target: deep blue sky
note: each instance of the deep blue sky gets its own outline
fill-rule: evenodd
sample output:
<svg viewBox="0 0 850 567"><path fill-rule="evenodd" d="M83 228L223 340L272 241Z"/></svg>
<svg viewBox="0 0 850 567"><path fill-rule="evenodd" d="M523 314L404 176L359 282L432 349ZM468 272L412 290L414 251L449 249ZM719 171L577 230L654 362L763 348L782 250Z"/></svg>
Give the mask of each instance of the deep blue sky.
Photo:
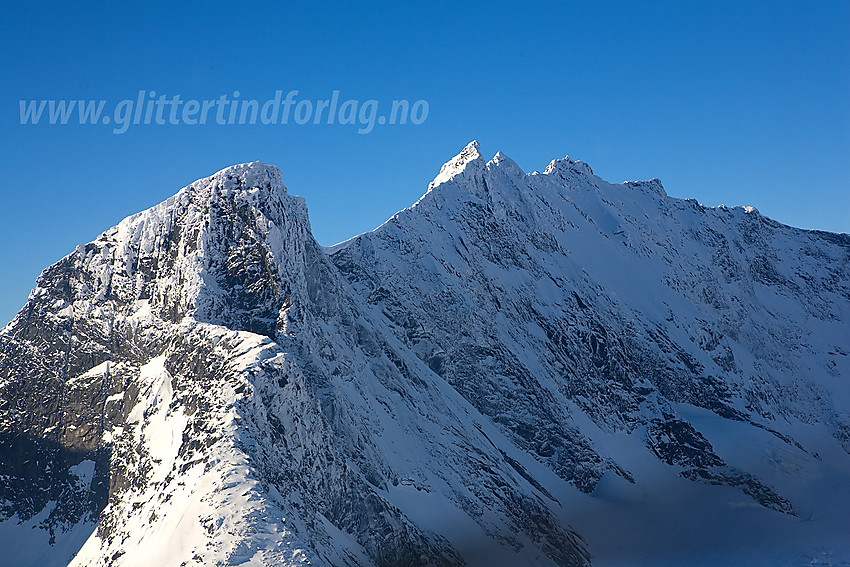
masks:
<svg viewBox="0 0 850 567"><path fill-rule="evenodd" d="M0 134L4 175L0 213L0 325L13 318L41 270L126 216L160 202L190 182L231 164L259 159L280 166L290 192L306 197L317 240L327 245L373 228L420 196L441 165L475 137L488 158L501 149L527 171L542 170L552 158L568 155L587 162L607 181L660 177L670 195L695 198L705 205L754 205L764 214L794 226L850 233L850 2L632 2L410 3L396 1L380 4L243 3L236 7L217 2L147 4L3 2L4 33L0 35ZM358 134L356 125L138 125L117 136L110 126L20 125L19 99L106 99L108 107L143 90L190 99L213 99L238 89L243 97L265 101L277 91L299 90L299 99L327 99L336 88L344 99L428 100L430 113L423 125L377 126L370 134Z"/></svg>

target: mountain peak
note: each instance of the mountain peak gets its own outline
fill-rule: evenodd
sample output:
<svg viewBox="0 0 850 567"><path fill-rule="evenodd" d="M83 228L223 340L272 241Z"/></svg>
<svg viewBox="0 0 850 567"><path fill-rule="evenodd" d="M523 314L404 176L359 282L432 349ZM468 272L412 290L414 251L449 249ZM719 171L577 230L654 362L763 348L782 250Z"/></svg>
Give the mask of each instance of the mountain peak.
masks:
<svg viewBox="0 0 850 567"><path fill-rule="evenodd" d="M510 158L500 151L498 151L494 157L487 163L488 167L498 167L507 169L519 175L524 175L523 170Z"/></svg>
<svg viewBox="0 0 850 567"><path fill-rule="evenodd" d="M24 541L4 549L4 566L69 565L124 564L238 564L259 566L406 565L515 565L573 567L613 563L658 564L663 558L710 555L719 564L749 564L756 548L760 566L850 558L846 534L850 456L850 323L850 275L846 236L798 230L761 219L751 207L712 213L692 200L665 198L658 180L610 184L571 158L553 161L543 175L526 175L501 152L485 164L475 141L442 168L432 187L445 184L377 229L325 250L312 237L305 203L284 191L278 168L258 162L234 165L186 187L164 202L133 216L45 270L25 307L0 336L0 541Z"/></svg>
<svg viewBox="0 0 850 567"><path fill-rule="evenodd" d="M474 168L482 167L486 164L480 153L480 147L477 141L473 140L457 155L442 166L440 172L429 185L429 191L437 186L450 180L467 170L470 166Z"/></svg>
<svg viewBox="0 0 850 567"><path fill-rule="evenodd" d="M593 175L593 171L589 165L581 161L572 160L568 155L561 159L552 160L544 172L544 174L549 174L555 172L565 173L569 171Z"/></svg>
<svg viewBox="0 0 850 567"><path fill-rule="evenodd" d="M287 195L287 191L282 182L282 175L280 169L276 166L264 163L260 161L255 161L229 166L208 177L200 179L189 185L185 190L190 193L207 192L213 194L222 193L226 194L232 191L243 191L252 192L256 189L263 189L267 191L278 192L282 195Z"/></svg>
<svg viewBox="0 0 850 567"><path fill-rule="evenodd" d="M254 161L233 165L222 169L212 176L214 178L222 178L237 179L246 184L256 184L271 178L281 179L281 174L280 169L274 165L264 163L260 161Z"/></svg>

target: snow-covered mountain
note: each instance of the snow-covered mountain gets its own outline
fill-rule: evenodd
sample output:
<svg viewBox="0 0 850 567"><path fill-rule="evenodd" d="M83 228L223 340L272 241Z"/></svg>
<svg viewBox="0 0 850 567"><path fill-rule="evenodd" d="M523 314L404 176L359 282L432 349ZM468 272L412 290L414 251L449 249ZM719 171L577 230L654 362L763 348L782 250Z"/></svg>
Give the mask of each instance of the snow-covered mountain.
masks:
<svg viewBox="0 0 850 567"><path fill-rule="evenodd" d="M7 565L548 565L848 565L850 553L850 236L784 227L749 208L712 208L667 196L658 180L612 185L595 176L588 165L566 158L528 175L501 152L487 163L474 142L444 166L421 199L374 231L326 249L313 240L304 200L287 194L278 169L258 162L235 166L192 184L158 206L132 216L44 271L22 312L0 332L0 540Z"/></svg>

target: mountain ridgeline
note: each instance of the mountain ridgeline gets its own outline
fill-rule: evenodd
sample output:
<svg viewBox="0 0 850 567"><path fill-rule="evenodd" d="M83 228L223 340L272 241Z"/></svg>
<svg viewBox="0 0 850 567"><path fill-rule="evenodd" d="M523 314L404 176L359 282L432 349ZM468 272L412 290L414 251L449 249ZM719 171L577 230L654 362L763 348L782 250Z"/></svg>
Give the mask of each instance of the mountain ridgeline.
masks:
<svg viewBox="0 0 850 567"><path fill-rule="evenodd" d="M142 566L147 565L363 566L847 565L850 555L850 236L782 226L750 207L712 208L667 196L659 180L607 184L584 163L566 158L528 175L501 152L486 162L474 141L443 167L422 198L375 230L326 249L313 239L304 200L288 194L277 168L257 162L230 167L188 186L162 204L128 218L44 271L24 308L0 333L0 538L8 565Z"/></svg>

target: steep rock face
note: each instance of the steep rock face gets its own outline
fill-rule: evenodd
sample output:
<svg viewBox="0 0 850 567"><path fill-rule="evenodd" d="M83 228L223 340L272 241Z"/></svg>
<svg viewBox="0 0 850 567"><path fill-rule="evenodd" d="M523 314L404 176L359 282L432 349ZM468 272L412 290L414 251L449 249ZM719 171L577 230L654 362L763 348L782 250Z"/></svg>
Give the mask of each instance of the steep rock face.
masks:
<svg viewBox="0 0 850 567"><path fill-rule="evenodd" d="M846 445L848 414L845 347L850 321L850 237L789 228L764 218L752 209L706 209L693 202L667 198L658 181L611 185L594 176L587 165L566 158L551 163L544 174L527 175L501 153L485 164L474 142L446 167L419 203L393 217L383 227L355 239L331 256L361 298L381 309L398 338L524 449L580 489L591 492L606 469L631 478L610 455L599 454L582 435L573 418L575 407L605 431L646 429L647 446L657 447L651 431L678 430L677 403L702 408L724 419L741 421L795 443L780 433L785 419L827 424L835 438ZM722 463L708 452L691 460L701 468ZM702 445L672 436L672 441L690 452L700 452Z"/></svg>
<svg viewBox="0 0 850 567"><path fill-rule="evenodd" d="M332 249L332 259L360 298L382 312L396 337L491 421L517 446L578 490L594 494L605 473L663 491L666 482L629 455L642 445L683 479L733 488L750 502L793 517L812 517L816 483L799 479L833 467L846 471L850 397L847 349L850 325L850 236L789 228L766 218L751 208L704 208L694 201L668 198L658 180L612 185L595 176L586 164L567 159L553 161L543 174L527 174L501 152L486 163L474 142L445 166L419 202L394 216L381 227ZM836 492L846 496L847 476L841 472L835 482ZM823 537L833 542L850 535L844 528ZM828 466L821 462L824 451L834 455ZM618 441L623 433L631 442L628 450Z"/></svg>
<svg viewBox="0 0 850 567"><path fill-rule="evenodd" d="M10 548L13 565L74 565L225 564L284 565L566 565L634 563L679 564L697 550L706 561L737 562L776 564L777 557L839 564L850 536L840 520L850 499L850 343L850 240L847 236L791 229L746 208L710 208L668 197L658 181L612 185L595 176L588 165L565 158L529 176L501 152L487 163L474 142L443 167L423 198L376 230L326 250L313 240L303 200L288 194L275 167L257 163L235 166L192 184L162 204L129 218L43 272L26 306L0 336L0 541L30 541Z"/></svg>
<svg viewBox="0 0 850 567"><path fill-rule="evenodd" d="M46 520L37 519L52 535L86 531L78 525L96 520L109 499L111 509L127 502L131 494L163 488L150 478L175 465L174 454L164 461L137 430L134 438L131 425L142 427L150 414L138 413L146 395L161 400L159 390L169 389L169 401L178 400L182 409L177 413L196 413L203 404L204 395L173 386L170 380L155 387L144 370L152 359L174 350L191 327L178 323L198 320L273 333L282 291L279 273L268 270L272 259L271 245L284 245L275 251L281 259L289 253L283 246L301 246L309 229L302 201L286 196L276 169L261 164L238 166L188 186L169 201L129 218L43 272L24 309L0 335L0 398L3 403L2 434L11 446L23 443L48 444L59 455L41 466L38 471L10 476L6 500L11 503L5 516L20 524L32 521L33 513L53 508ZM66 514L61 512L70 493L60 489L56 495L27 485L31 475L61 474L69 465L96 464L88 489L88 513ZM199 342L197 352L183 345L183 356L193 361L192 373L178 377L190 382L201 370L205 351ZM110 534L109 514L100 517L100 534ZM18 504L36 498L39 505L32 512ZM32 559L31 549L18 548L23 563ZM199 416L202 423L215 422L218 416ZM66 564L74 550L54 561ZM211 446L216 439L193 441ZM26 459L27 455L12 457L12 463ZM56 493L56 481L49 486Z"/></svg>
<svg viewBox="0 0 850 567"><path fill-rule="evenodd" d="M492 443L471 409L352 300L324 251L312 239L302 199L287 196L275 167L252 164L231 168L193 184L165 203L128 219L44 272L25 309L3 332L3 399L12 409L4 414L3 432L14 439L48 439L72 455L60 464L68 483L78 482L64 469L99 455L101 482L88 484L86 515L61 513L70 493L46 493L26 509L30 494L20 486L43 471L20 471L8 482L8 523L26 526L37 512L57 502L51 529L72 533L97 520L97 530L76 557L75 564L211 563L428 565L464 563L461 553L441 530L440 519L470 523L458 545L496 545L496 558L564 565L584 564L587 556L576 536L556 519L514 462ZM50 479L41 483L56 492L60 480ZM33 558L23 552L13 560L24 565ZM429 520L412 520L409 515L417 510ZM418 503L420 493L435 495ZM60 564L71 556L51 558ZM8 451L26 452L17 444Z"/></svg>

